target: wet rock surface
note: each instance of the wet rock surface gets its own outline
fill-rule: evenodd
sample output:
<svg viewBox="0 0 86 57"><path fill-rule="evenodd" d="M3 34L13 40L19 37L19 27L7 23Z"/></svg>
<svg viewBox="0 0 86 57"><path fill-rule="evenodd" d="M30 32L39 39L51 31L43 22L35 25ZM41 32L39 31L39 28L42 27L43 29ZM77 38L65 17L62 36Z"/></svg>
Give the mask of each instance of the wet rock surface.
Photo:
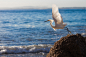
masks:
<svg viewBox="0 0 86 57"><path fill-rule="evenodd" d="M64 37L62 37L59 41L55 42L53 47L51 48L49 53L48 53L46 57L86 57L86 45L85 38L79 34L75 34L77 35L68 35Z"/></svg>

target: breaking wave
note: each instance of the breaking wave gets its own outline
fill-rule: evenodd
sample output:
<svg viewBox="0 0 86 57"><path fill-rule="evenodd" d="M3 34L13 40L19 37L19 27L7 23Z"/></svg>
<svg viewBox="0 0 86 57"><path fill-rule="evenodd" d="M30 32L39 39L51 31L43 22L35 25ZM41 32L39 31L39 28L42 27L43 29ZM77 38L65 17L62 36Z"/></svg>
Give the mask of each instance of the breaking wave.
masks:
<svg viewBox="0 0 86 57"><path fill-rule="evenodd" d="M41 44L39 45L35 45L23 46L0 46L0 54L13 54L26 53L37 53L41 52L48 53L50 49L52 46L53 45L45 45Z"/></svg>

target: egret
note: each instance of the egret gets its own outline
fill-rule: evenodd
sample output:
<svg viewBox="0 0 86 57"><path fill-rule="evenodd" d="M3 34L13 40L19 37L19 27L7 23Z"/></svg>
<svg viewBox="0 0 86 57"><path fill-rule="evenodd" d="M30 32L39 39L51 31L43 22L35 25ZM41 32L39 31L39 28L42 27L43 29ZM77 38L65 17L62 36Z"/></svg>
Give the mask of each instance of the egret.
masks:
<svg viewBox="0 0 86 57"><path fill-rule="evenodd" d="M50 19L44 22L50 21L51 28L52 27L54 30L59 29L64 29L68 31L69 34L70 32L72 35L71 31L69 31L70 30L66 27L65 27L67 24L63 22L63 19L60 13L59 12L58 8L54 3L52 6L52 16L53 20L51 19ZM55 25L55 26L52 25L53 21L54 19Z"/></svg>

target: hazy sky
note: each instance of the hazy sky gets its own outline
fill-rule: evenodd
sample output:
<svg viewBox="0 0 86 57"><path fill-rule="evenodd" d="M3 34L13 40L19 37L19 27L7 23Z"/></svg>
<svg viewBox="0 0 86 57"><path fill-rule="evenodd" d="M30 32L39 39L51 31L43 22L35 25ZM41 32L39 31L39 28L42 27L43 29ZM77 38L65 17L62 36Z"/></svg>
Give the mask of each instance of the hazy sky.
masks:
<svg viewBox="0 0 86 57"><path fill-rule="evenodd" d="M6 6L6 8L10 7L8 8L12 7L16 7L29 6L35 6L46 7L44 6L48 7L51 7L53 3L54 4L55 4L59 7L86 7L86 0L0 0L0 8L5 8Z"/></svg>

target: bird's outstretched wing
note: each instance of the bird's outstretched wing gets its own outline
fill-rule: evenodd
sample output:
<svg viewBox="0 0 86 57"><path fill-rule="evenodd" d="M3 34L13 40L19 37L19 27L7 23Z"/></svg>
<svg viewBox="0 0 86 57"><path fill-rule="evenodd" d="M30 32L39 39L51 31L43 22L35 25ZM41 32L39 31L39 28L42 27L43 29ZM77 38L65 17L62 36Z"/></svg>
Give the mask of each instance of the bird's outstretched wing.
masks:
<svg viewBox="0 0 86 57"><path fill-rule="evenodd" d="M54 3L52 6L52 18L53 18L55 22L55 26L57 24L62 24L63 22L63 20L60 13L59 14L58 8Z"/></svg>

